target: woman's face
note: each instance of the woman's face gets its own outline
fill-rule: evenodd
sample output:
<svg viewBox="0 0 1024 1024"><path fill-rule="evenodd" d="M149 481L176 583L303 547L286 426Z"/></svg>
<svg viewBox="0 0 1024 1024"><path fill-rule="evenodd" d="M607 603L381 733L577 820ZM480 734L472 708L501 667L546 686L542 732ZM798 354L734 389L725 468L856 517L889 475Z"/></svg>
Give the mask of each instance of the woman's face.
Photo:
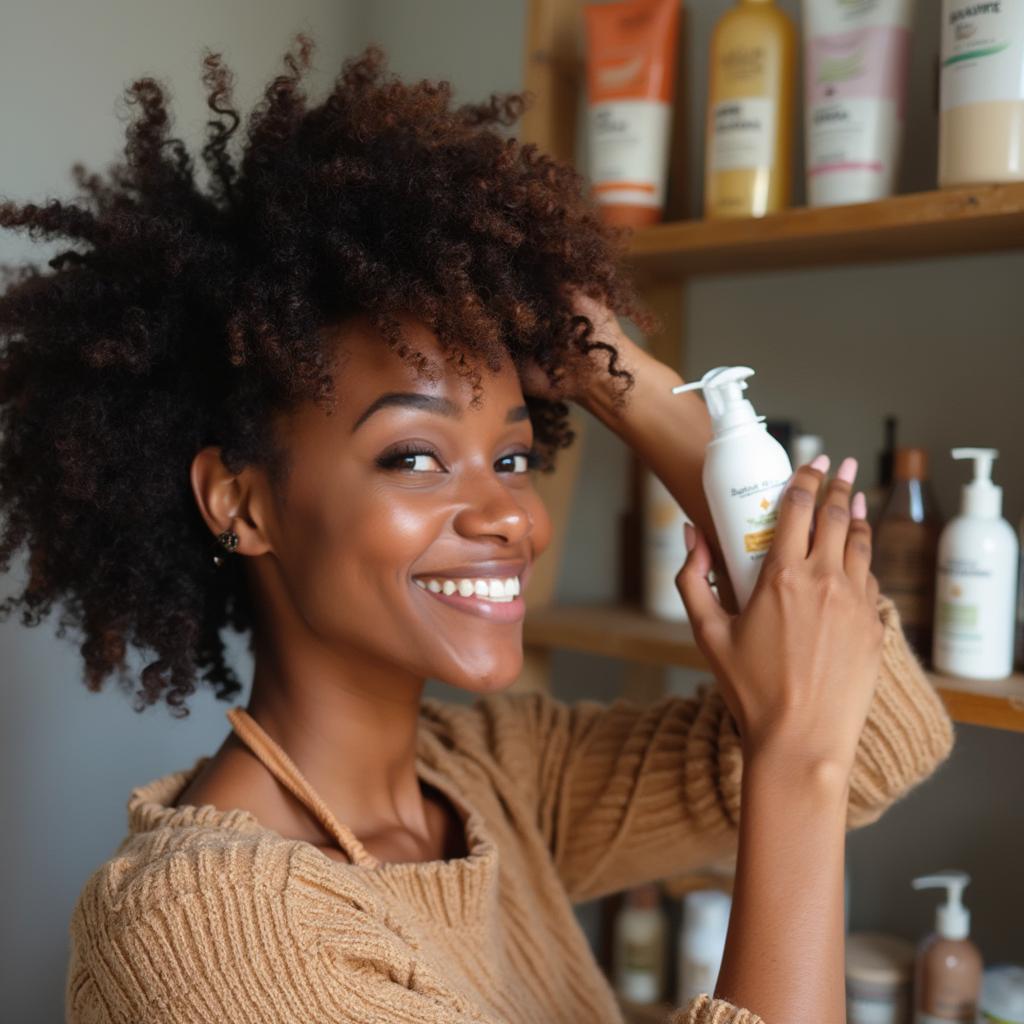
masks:
<svg viewBox="0 0 1024 1024"><path fill-rule="evenodd" d="M436 380L423 379L358 319L345 326L334 375L337 404L331 415L311 401L278 423L279 433L291 456L291 472L277 512L273 545L292 602L311 631L329 647L397 665L422 678L433 677L468 690L484 692L500 689L517 679L522 663L523 592L534 561L551 541L551 522L527 470L533 435L518 375L509 358L497 374L480 365L484 392L480 408L470 408L471 387L443 357L434 335L424 325L404 320L406 336L439 370Z"/></svg>

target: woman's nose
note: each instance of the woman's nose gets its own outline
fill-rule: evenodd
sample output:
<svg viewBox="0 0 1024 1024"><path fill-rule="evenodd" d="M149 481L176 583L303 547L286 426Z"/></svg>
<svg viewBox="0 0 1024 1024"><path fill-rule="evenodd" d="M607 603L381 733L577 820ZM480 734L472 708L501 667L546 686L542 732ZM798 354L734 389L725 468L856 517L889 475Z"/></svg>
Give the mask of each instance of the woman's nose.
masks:
<svg viewBox="0 0 1024 1024"><path fill-rule="evenodd" d="M529 533L532 526L532 519L526 508L501 483L495 483L484 493L479 492L456 514L454 526L459 535L475 538L488 537L501 538L502 542L513 543L520 541Z"/></svg>

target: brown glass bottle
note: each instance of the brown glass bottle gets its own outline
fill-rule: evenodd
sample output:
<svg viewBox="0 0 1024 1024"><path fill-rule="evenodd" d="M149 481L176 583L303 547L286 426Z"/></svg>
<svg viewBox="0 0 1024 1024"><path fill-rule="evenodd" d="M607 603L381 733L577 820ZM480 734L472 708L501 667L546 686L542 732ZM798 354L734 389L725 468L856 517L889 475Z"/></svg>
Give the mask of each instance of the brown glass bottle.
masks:
<svg viewBox="0 0 1024 1024"><path fill-rule="evenodd" d="M872 569L884 594L892 599L899 613L908 641L923 662L931 658L936 556L941 521L927 476L927 452L922 448L898 447L895 452L893 466L893 481L876 526Z"/></svg>

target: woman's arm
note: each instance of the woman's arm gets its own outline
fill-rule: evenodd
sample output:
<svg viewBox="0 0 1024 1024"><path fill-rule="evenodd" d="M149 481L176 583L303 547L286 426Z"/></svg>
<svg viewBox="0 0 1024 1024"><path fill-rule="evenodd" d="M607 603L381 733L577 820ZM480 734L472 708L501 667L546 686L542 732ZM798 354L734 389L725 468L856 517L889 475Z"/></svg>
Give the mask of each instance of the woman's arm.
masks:
<svg viewBox="0 0 1024 1024"><path fill-rule="evenodd" d="M706 577L712 561L705 541L690 532L688 559L679 581L698 641L714 669L739 728L745 764L734 906L716 997L748 1008L767 1021L793 1023L844 1020L842 878L848 789L860 737L872 701L882 655L883 628L876 611L877 583L869 571L871 547L862 494L849 503L855 464L850 459L827 486L824 502L814 511L827 464L800 468L782 496L777 533L748 607L738 617L727 614L715 600ZM816 530L808 551L812 520Z"/></svg>

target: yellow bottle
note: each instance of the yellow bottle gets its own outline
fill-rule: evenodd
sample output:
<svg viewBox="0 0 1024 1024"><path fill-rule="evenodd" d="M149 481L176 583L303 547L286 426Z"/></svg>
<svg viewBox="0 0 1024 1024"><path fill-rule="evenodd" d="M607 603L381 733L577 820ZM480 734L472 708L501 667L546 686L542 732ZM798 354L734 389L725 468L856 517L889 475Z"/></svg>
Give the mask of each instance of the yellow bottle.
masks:
<svg viewBox="0 0 1024 1024"><path fill-rule="evenodd" d="M794 82L797 53L796 30L787 15L775 6L774 0L742 0L719 19L712 36L706 134L704 216L711 218L758 217L784 208L789 204L792 183Z"/></svg>

